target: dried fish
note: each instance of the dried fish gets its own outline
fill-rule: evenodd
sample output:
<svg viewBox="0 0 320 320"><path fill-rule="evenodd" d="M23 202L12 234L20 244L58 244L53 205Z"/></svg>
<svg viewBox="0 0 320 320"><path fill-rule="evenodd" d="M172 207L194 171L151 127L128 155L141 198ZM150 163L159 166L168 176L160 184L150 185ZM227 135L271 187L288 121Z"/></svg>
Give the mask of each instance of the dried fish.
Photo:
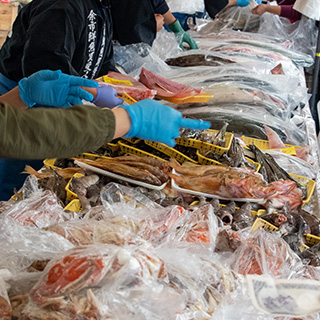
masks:
<svg viewBox="0 0 320 320"><path fill-rule="evenodd" d="M160 179L146 169L143 169L120 162L119 158L111 159L101 158L94 161L90 160L82 159L74 159L76 160L99 168L104 170L109 171L140 181L155 185L161 185L162 183Z"/></svg>

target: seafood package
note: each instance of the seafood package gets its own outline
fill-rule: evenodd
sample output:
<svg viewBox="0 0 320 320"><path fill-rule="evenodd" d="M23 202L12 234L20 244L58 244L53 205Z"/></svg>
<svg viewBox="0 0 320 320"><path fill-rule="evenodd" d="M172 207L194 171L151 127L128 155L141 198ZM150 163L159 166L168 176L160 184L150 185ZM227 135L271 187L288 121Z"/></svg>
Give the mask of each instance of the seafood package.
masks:
<svg viewBox="0 0 320 320"><path fill-rule="evenodd" d="M156 92L149 89L140 82L129 76L116 72L111 71L107 74L107 78L111 78L111 81L107 80L109 82L102 82L100 81L99 85L105 85L113 87L117 92L120 97L124 92L137 101L145 99L152 99ZM103 76L101 81L105 81Z"/></svg>
<svg viewBox="0 0 320 320"><path fill-rule="evenodd" d="M158 98L165 99L169 99L173 100L186 98L199 96L202 92L201 89L196 89L189 86L185 85L175 82L153 73L149 71L144 68L143 67L138 80L151 90L155 90Z"/></svg>

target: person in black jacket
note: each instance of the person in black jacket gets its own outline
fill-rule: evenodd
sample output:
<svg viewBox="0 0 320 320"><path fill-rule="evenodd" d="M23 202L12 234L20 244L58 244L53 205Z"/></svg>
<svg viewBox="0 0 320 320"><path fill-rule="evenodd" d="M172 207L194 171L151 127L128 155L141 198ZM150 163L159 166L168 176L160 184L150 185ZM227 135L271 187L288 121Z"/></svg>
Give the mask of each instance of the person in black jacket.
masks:
<svg viewBox="0 0 320 320"><path fill-rule="evenodd" d="M0 95L12 90L22 78L29 76L37 71L45 69L56 70L60 69L63 73L93 79L106 74L110 71L116 71L113 59L112 36L112 21L109 0L34 0L21 9L14 23L11 35L7 38L0 51ZM11 160L1 159L0 164L0 200L8 200L12 194L14 188L20 188L24 180L24 176L20 174L27 164L32 166L37 170L43 165L40 160L35 161Z"/></svg>

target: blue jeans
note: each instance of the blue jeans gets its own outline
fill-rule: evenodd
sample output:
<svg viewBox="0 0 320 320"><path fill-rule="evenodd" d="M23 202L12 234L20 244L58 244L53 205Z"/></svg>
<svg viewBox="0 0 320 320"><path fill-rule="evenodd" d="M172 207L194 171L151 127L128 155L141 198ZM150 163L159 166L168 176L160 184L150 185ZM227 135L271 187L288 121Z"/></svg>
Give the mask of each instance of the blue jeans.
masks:
<svg viewBox="0 0 320 320"><path fill-rule="evenodd" d="M26 175L21 173L24 169L26 165L29 165L35 169L35 170L39 170L43 165L43 160L32 160L10 159L0 159L0 201L8 201L13 194L15 189L17 190L21 188L26 178ZM0 95L1 95L11 90L19 84L7 78L0 73Z"/></svg>

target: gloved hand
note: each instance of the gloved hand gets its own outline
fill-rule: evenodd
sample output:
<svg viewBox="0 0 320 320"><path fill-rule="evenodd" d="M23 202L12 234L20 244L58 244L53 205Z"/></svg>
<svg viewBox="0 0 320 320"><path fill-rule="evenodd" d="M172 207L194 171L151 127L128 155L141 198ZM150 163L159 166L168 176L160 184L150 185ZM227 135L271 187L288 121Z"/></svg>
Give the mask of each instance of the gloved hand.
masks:
<svg viewBox="0 0 320 320"><path fill-rule="evenodd" d="M30 77L21 79L18 84L20 96L24 103L30 107L36 104L58 107L68 107L77 104L82 104L82 99L89 101L93 101L93 95L81 88L79 86L88 87L98 87L98 83L95 81L79 77L67 75L62 73L61 70L56 71L46 70L41 70L31 75Z"/></svg>
<svg viewBox="0 0 320 320"><path fill-rule="evenodd" d="M173 148L176 144L174 139L180 136L180 128L200 129L204 130L210 128L210 123L201 120L187 119L182 118L182 114L178 111L168 106L154 100L146 99L127 106L122 105L119 107L126 109L131 118L131 127L129 131L126 135L125 138L135 137L147 140L164 143Z"/></svg>
<svg viewBox="0 0 320 320"><path fill-rule="evenodd" d="M114 108L114 107L123 103L123 99L117 98L117 92L113 87L105 85L102 85L97 88L97 94L93 100L92 101L95 105L99 107L103 107Z"/></svg>
<svg viewBox="0 0 320 320"><path fill-rule="evenodd" d="M183 44L184 42L188 44L190 47L190 49L198 49L198 47L196 43L190 36L182 27L179 21L177 19L175 22L169 25L168 26L168 27L171 31L175 33L177 39L180 43L179 44L182 49L184 49Z"/></svg>
<svg viewBox="0 0 320 320"><path fill-rule="evenodd" d="M241 7L245 7L245 6L249 5L250 1L251 0L237 0L237 5Z"/></svg>

